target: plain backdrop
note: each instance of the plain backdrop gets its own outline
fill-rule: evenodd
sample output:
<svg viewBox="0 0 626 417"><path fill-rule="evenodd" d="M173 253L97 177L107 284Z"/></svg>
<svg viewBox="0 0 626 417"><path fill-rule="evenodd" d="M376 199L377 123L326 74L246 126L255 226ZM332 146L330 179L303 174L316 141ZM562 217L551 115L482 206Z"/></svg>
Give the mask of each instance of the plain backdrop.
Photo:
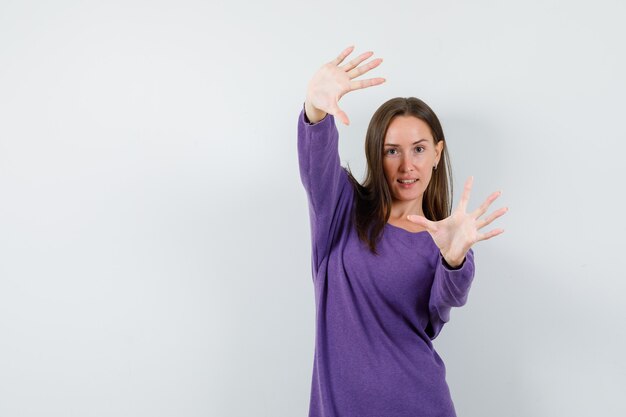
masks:
<svg viewBox="0 0 626 417"><path fill-rule="evenodd" d="M395 96L418 96L431 105L442 121L452 157L456 205L465 178L476 176L469 208L477 207L493 190L504 192L492 209L508 205L511 211L492 225L506 229L502 236L475 246L477 270L467 306L457 309L434 344L446 364L448 381L459 417L625 416L626 363L624 256L626 230L624 217L626 56L624 47L626 6L623 1L322 1L306 3L293 1L0 1L0 416L139 416L284 417L307 416L314 348L314 300L311 274L308 208L297 167L296 128L308 81L317 68L354 43L357 52L372 50L385 62L370 75L387 77L386 85L349 94L341 103L353 124L339 127L341 160L360 176L364 171L363 139L370 116L381 103Z"/></svg>

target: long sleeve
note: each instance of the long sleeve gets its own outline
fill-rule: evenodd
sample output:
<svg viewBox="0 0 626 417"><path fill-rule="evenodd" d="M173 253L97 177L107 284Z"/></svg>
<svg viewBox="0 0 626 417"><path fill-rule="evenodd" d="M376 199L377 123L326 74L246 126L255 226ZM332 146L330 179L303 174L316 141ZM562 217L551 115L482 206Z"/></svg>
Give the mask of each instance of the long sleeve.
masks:
<svg viewBox="0 0 626 417"><path fill-rule="evenodd" d="M353 196L353 190L345 170L341 167L338 149L338 133L333 116L329 114L322 120L314 124L309 123L303 110L300 114L298 124L298 152L300 176L308 197L312 239L313 265L316 272L319 268L321 263L328 256L333 240L338 228L349 212Z"/></svg>
<svg viewBox="0 0 626 417"><path fill-rule="evenodd" d="M439 258L436 268L429 301L429 309L430 321L426 331L431 340L436 338L442 329L444 324L449 321L451 308L465 305L473 279L475 270L474 261L474 254L471 248L467 253L464 261L462 265L459 269L450 269L444 265L443 259L440 253Z"/></svg>

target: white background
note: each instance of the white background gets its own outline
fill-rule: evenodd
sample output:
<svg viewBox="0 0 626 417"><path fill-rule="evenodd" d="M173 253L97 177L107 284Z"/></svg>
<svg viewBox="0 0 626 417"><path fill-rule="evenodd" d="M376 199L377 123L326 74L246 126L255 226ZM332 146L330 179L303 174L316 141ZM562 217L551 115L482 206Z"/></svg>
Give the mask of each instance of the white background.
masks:
<svg viewBox="0 0 626 417"><path fill-rule="evenodd" d="M470 209L496 189L504 192L493 208L509 205L510 211L493 226L506 228L504 235L476 246L477 273L467 306L456 310L434 345L446 363L450 388L459 416L624 416L626 407L621 398L626 389L624 279L625 77L626 6L620 1L403 1L361 2L73 1L37 2L1 0L0 5L0 416L253 416L282 417L307 416L314 348L314 309L307 200L299 178L296 151L296 124L308 80L318 67L352 43L359 51L372 50L385 61L370 75L387 77L386 85L347 96L342 103L353 125L339 128L341 159L360 175L364 169L363 140L369 118L381 103L394 96L418 96L430 104L442 120L452 158L456 205L465 177L476 176Z"/></svg>

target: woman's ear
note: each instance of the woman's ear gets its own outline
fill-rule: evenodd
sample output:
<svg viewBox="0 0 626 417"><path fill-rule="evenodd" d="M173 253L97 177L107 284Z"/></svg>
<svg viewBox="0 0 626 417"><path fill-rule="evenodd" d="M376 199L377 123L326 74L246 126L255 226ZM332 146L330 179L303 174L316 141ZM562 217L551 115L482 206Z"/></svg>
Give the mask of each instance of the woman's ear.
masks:
<svg viewBox="0 0 626 417"><path fill-rule="evenodd" d="M444 140L440 140L440 141L436 143L435 147L436 153L436 159L437 163L439 162L444 146Z"/></svg>

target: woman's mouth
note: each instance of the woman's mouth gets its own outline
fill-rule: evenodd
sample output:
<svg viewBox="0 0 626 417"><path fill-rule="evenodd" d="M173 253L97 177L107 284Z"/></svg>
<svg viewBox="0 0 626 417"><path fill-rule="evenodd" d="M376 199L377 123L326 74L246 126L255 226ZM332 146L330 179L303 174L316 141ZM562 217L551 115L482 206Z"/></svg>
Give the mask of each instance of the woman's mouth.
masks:
<svg viewBox="0 0 626 417"><path fill-rule="evenodd" d="M409 189L419 180L417 179L398 179L397 182L399 183L399 187L402 189Z"/></svg>

